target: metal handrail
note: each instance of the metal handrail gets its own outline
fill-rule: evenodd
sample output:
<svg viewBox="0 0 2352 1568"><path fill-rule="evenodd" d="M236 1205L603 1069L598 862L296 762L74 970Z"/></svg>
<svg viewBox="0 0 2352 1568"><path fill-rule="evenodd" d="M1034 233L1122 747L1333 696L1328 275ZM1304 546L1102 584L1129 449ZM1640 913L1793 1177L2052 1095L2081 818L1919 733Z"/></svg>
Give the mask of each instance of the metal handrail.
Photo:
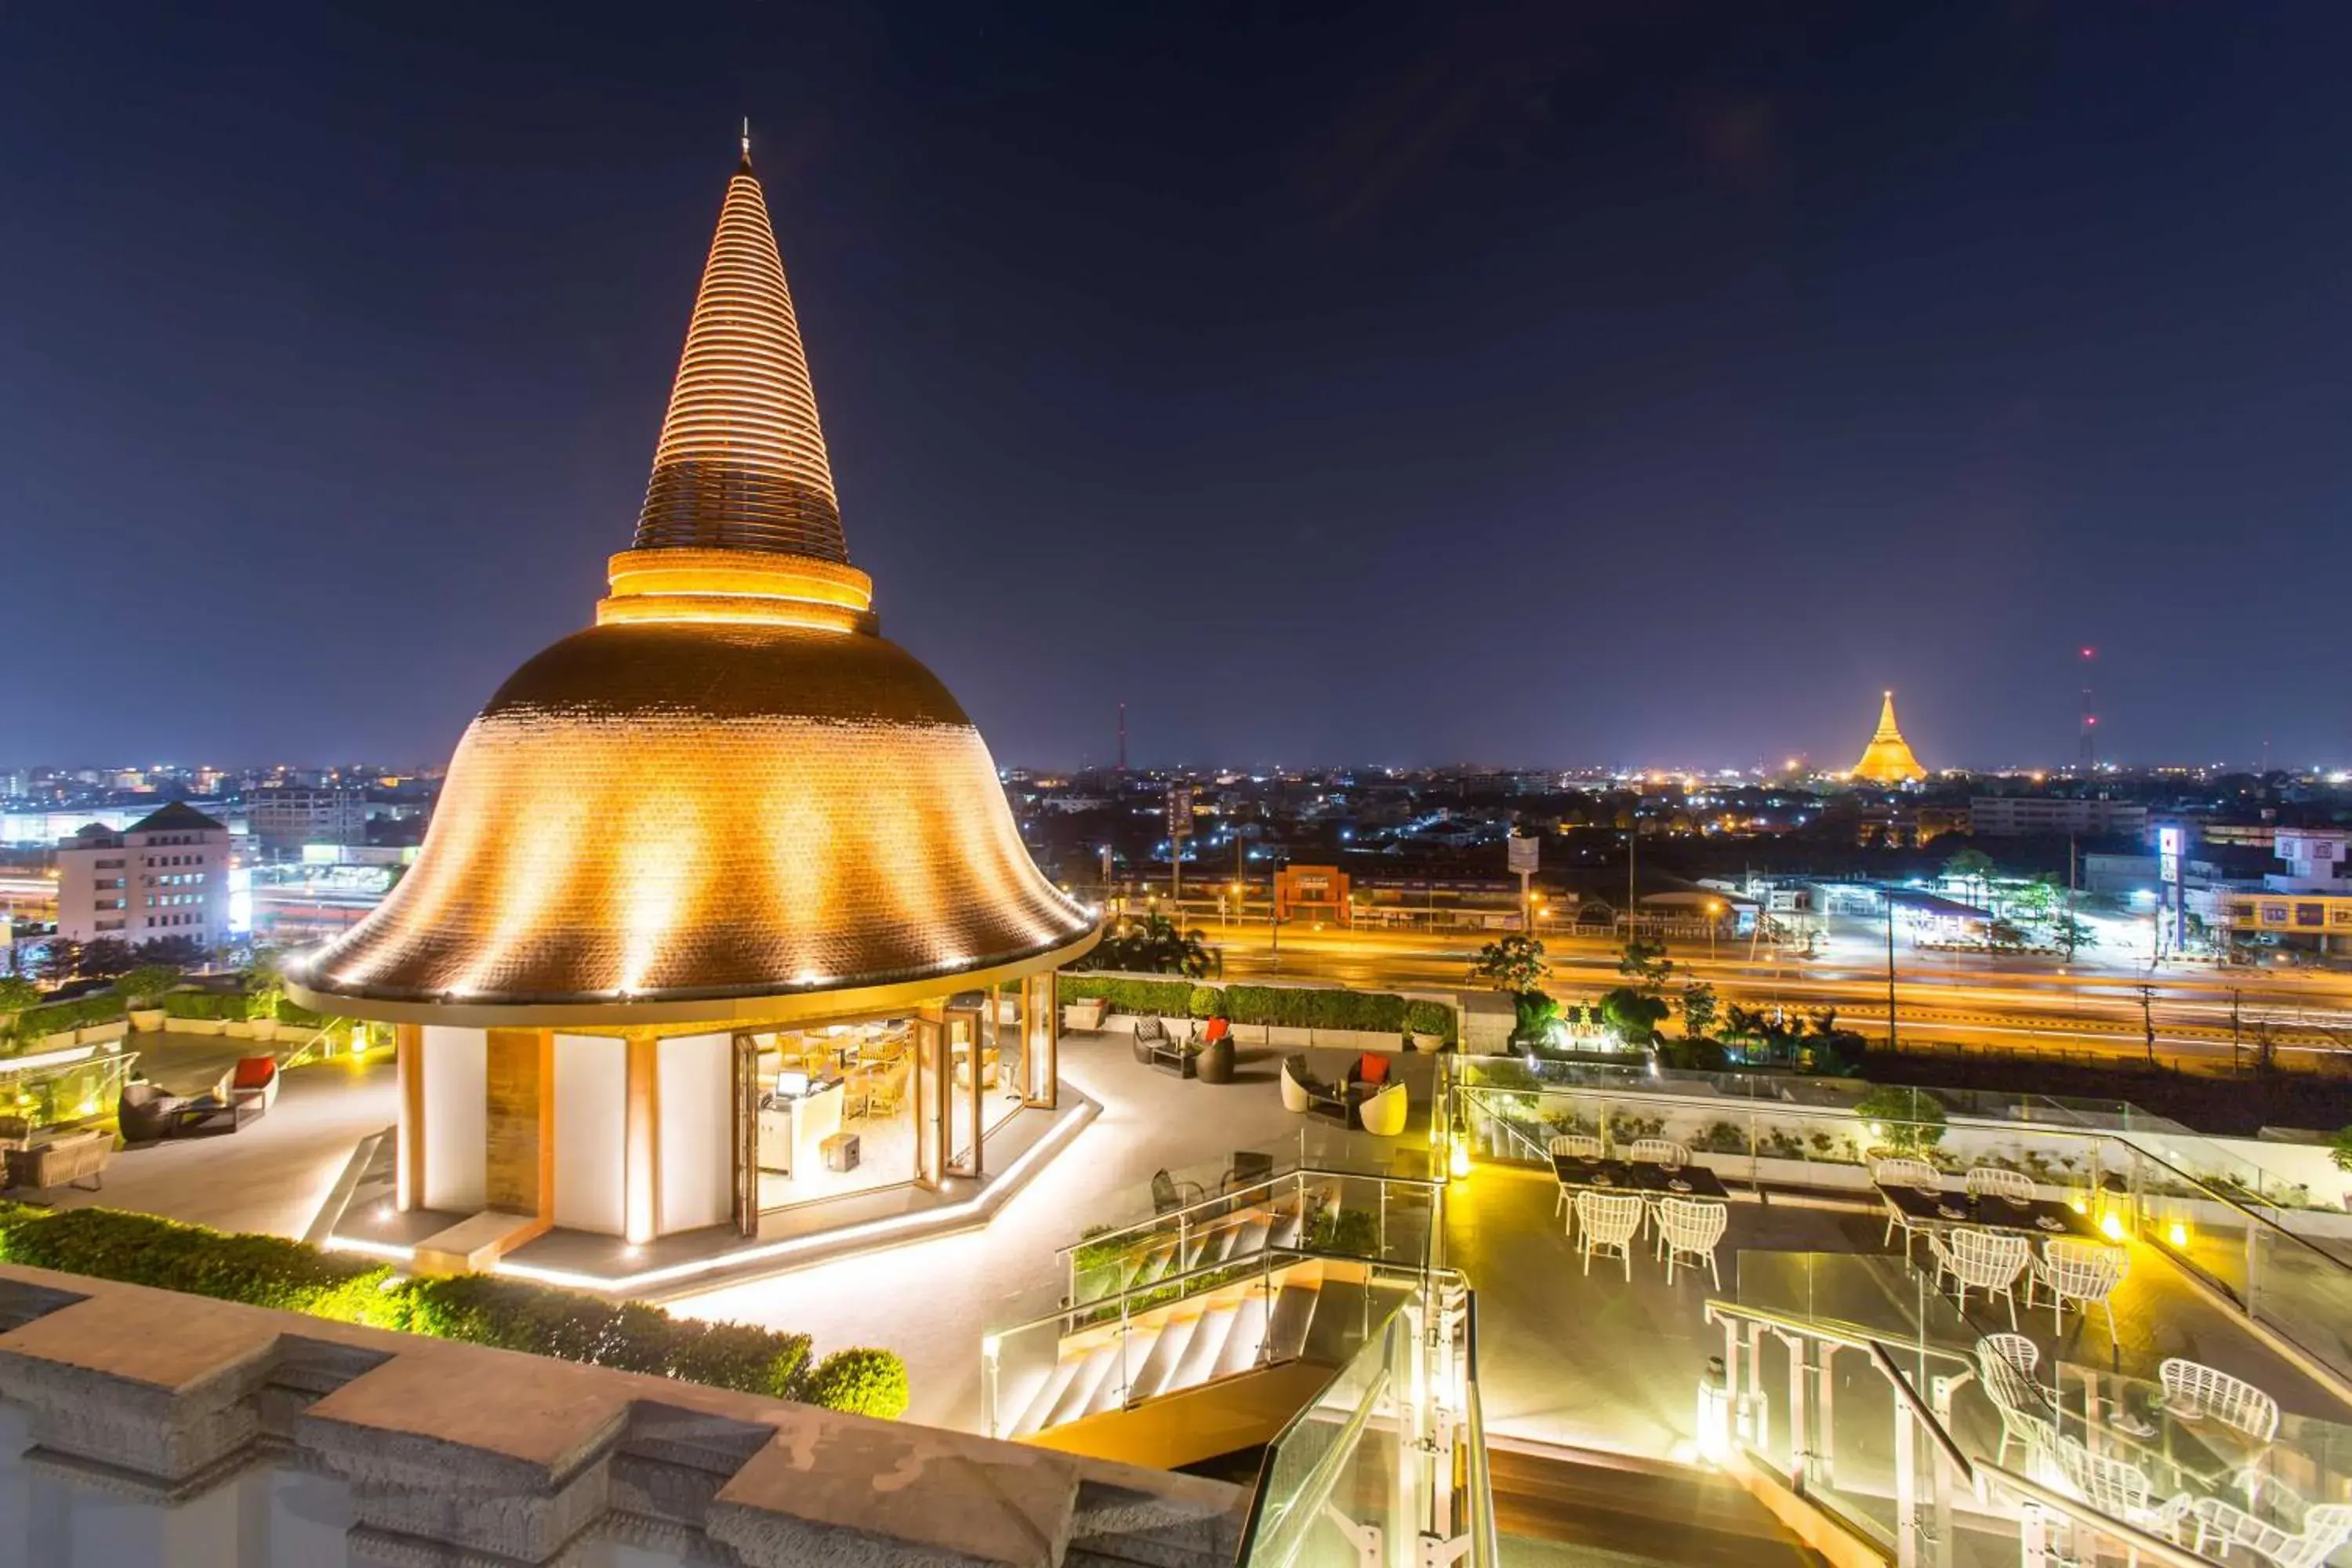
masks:
<svg viewBox="0 0 2352 1568"><path fill-rule="evenodd" d="M1055 1257L1064 1257L1082 1247L1113 1244L1136 1233L1152 1231L1171 1222L1186 1219L1202 1209L1229 1205L1251 1193L1310 1177L1339 1177L1436 1190L1446 1184L1437 1178L1342 1169L1319 1165L1301 1165L1154 1215L1121 1227L1098 1232L1056 1248Z"/></svg>
<svg viewBox="0 0 2352 1568"><path fill-rule="evenodd" d="M1855 1327L1838 1327L1824 1320L1810 1319L1769 1309L1711 1298L1705 1303L1703 1322L1713 1324L1729 1318L1756 1322L1789 1333L1804 1335L1845 1348L1876 1352L1885 1349L1884 1338ZM1904 1348L1971 1365L1970 1353L1924 1343Z"/></svg>
<svg viewBox="0 0 2352 1568"><path fill-rule="evenodd" d="M2163 1564L2167 1568L2212 1568L2213 1561L2163 1537L2126 1522L2031 1479L1988 1461L1978 1468L1984 1478L2023 1500L2095 1529L2137 1554L2140 1561Z"/></svg>
<svg viewBox="0 0 2352 1568"><path fill-rule="evenodd" d="M1337 1487L1339 1468L1354 1454L1380 1397L1386 1392L1393 1373L1384 1365L1370 1384L1339 1434L1318 1461L1297 1490L1293 1501L1268 1525L1264 1512L1268 1488L1263 1479L1253 1489L1249 1511L1245 1517L1235 1560L1238 1564L1248 1564L1262 1531L1280 1531L1296 1513L1296 1499L1318 1493L1325 1498ZM1311 1402L1292 1417L1267 1445L1268 1467L1283 1444L1294 1436L1303 1421L1318 1407ZM1383 1340L1389 1331L1384 1324Z"/></svg>
<svg viewBox="0 0 2352 1568"><path fill-rule="evenodd" d="M1972 1463L1968 1459L1932 1407L1921 1394L1882 1342L1873 1342L1871 1347L1873 1358L1882 1374L1893 1384L1899 1400L1927 1431L1949 1463L1973 1490L1979 1487Z"/></svg>
<svg viewBox="0 0 2352 1568"><path fill-rule="evenodd" d="M1285 1268L1303 1262L1337 1260L1423 1279L1459 1276L1449 1270L1353 1254L1315 1251L1293 1247L1269 1245L1241 1258L1211 1263L1082 1301L1076 1301L1016 1324L990 1331L990 1337L1002 1340L1048 1325L1066 1323L1080 1318L1089 1320L1076 1328L1098 1326L1097 1319L1106 1321L1132 1297L1153 1294L1212 1274L1231 1274L1230 1283L1239 1284L1253 1273L1271 1273L1277 1258ZM1176 1304L1176 1297L1165 1302L1151 1302L1151 1307Z"/></svg>

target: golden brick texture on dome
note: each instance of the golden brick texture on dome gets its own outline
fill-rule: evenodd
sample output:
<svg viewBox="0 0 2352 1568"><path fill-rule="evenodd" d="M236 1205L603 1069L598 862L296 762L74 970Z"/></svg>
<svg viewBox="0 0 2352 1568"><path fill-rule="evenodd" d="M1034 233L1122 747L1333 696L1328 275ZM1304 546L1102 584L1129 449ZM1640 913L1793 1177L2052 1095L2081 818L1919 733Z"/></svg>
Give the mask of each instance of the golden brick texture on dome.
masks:
<svg viewBox="0 0 2352 1568"><path fill-rule="evenodd" d="M747 155L728 187L663 424L635 543L639 551L677 548L778 552L845 563L848 556L819 415L793 303L761 187Z"/></svg>
<svg viewBox="0 0 2352 1568"><path fill-rule="evenodd" d="M1021 842L985 744L943 685L908 653L878 637L776 626L618 623L576 632L528 662L493 698L462 740L419 860L376 912L317 952L305 979L311 991L355 997L522 1005L769 996L942 978L1050 952L1086 937L1094 919L1045 880Z"/></svg>

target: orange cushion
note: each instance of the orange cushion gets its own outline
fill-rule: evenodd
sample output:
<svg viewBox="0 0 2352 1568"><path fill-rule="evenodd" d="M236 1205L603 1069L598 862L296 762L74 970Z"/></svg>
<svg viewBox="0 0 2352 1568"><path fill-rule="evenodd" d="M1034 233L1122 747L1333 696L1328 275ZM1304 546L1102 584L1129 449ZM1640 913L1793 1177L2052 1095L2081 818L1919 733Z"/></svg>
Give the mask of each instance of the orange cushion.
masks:
<svg viewBox="0 0 2352 1568"><path fill-rule="evenodd" d="M1358 1073L1358 1081L1373 1085L1381 1085L1387 1081L1388 1063L1384 1057L1365 1052L1360 1058Z"/></svg>
<svg viewBox="0 0 2352 1568"><path fill-rule="evenodd" d="M276 1074L277 1064L274 1058L267 1057L253 1057L240 1059L236 1065L232 1086L238 1089L255 1089L266 1087Z"/></svg>

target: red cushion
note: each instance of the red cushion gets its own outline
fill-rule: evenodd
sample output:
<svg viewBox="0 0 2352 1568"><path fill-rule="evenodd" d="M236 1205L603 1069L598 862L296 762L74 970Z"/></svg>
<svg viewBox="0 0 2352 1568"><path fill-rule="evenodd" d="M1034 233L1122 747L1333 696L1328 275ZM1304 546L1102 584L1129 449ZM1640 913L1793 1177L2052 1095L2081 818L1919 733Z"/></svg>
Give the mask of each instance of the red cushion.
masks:
<svg viewBox="0 0 2352 1568"><path fill-rule="evenodd" d="M277 1063L272 1057L250 1057L239 1059L235 1069L233 1087L238 1089L257 1089L266 1087L277 1073Z"/></svg>
<svg viewBox="0 0 2352 1568"><path fill-rule="evenodd" d="M1387 1082L1388 1066L1387 1058L1371 1053L1364 1053L1360 1058L1357 1076L1359 1081L1368 1084L1380 1085Z"/></svg>
<svg viewBox="0 0 2352 1568"><path fill-rule="evenodd" d="M1210 1020L1204 1032L1204 1043L1214 1043L1226 1036L1229 1028L1228 1021L1222 1017L1216 1017Z"/></svg>

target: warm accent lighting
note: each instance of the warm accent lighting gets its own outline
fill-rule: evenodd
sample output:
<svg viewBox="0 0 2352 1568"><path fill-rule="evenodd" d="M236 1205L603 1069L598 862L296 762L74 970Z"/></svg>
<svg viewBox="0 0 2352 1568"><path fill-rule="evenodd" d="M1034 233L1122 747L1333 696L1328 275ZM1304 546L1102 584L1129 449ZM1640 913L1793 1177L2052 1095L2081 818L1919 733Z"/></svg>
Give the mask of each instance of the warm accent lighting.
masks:
<svg viewBox="0 0 2352 1568"><path fill-rule="evenodd" d="M2189 1243L2189 1231L2185 1224L2176 1220L2169 1225L2168 1232L2168 1240L2174 1248L2185 1248Z"/></svg>
<svg viewBox="0 0 2352 1568"><path fill-rule="evenodd" d="M2125 1227L2120 1215L2113 1209L2104 1214L2099 1223L2100 1230L2112 1240L2120 1241L2125 1237Z"/></svg>

